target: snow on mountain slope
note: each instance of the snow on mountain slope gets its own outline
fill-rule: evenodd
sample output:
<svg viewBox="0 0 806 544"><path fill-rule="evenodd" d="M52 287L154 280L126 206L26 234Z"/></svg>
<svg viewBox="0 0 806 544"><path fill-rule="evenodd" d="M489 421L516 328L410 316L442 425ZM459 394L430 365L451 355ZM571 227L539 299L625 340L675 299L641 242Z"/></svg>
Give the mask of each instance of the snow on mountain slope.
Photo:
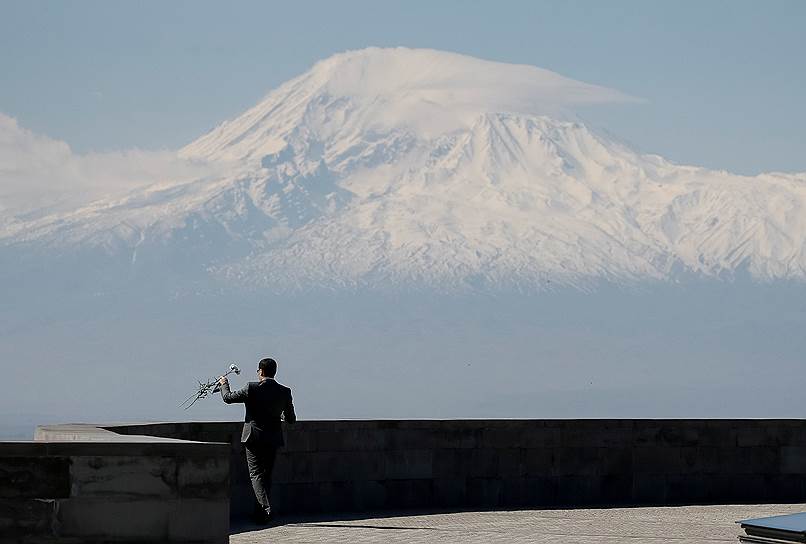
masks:
<svg viewBox="0 0 806 544"><path fill-rule="evenodd" d="M413 133L420 137L429 138L470 127L480 112L497 111L549 114L556 114L562 107L576 104L634 100L616 91L568 79L555 73L535 67L491 62L457 54L429 50L400 48L390 49L370 48L336 55L318 63L308 72L284 84L255 106L234 120L228 121L183 149L180 153L186 157L209 159L261 160L262 156L280 151L289 140L301 137L331 143L333 154L353 152L353 145L371 135L386 134L396 129Z"/></svg>
<svg viewBox="0 0 806 544"><path fill-rule="evenodd" d="M422 285L447 289L516 287L539 290L548 283L582 286L599 279L621 282L671 278L681 270L715 277L745 269L759 279L806 278L806 175L772 174L750 177L673 164L657 156L642 155L572 119L565 111L576 103L630 99L618 92L578 82L532 67L492 63L446 52L400 49L366 49L333 56L269 94L260 104L180 150L183 157L231 164L231 175L145 189L117 201L101 201L72 212L9 225L0 232L0 246L50 253L97 247L110 257L157 266L165 254L179 254L196 268L228 283L274 290Z"/></svg>

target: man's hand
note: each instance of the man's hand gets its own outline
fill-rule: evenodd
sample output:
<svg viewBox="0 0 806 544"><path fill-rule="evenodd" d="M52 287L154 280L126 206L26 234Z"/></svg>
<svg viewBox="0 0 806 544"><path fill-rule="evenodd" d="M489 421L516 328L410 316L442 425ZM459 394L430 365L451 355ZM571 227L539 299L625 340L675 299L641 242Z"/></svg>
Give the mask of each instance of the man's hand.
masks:
<svg viewBox="0 0 806 544"><path fill-rule="evenodd" d="M220 376L218 380L219 385L223 385L222 386L227 383L228 383L228 379L224 376Z"/></svg>

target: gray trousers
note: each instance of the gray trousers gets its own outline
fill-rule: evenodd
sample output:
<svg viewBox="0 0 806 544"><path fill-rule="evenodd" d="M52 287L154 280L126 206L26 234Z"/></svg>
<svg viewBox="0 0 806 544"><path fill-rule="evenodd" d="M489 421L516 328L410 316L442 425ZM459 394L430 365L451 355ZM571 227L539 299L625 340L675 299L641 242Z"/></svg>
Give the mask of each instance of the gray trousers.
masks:
<svg viewBox="0 0 806 544"><path fill-rule="evenodd" d="M271 483L272 472L276 456L277 449L276 445L268 444L254 443L245 445L246 457L250 477L256 499L260 506L266 513L270 513L270 503L269 499Z"/></svg>

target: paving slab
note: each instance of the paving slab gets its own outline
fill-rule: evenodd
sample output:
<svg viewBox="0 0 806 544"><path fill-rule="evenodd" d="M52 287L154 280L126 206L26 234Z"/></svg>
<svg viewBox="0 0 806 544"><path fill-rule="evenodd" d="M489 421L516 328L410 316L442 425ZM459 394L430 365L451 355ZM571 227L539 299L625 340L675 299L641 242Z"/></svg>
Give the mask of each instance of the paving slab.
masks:
<svg viewBox="0 0 806 544"><path fill-rule="evenodd" d="M470 543L597 544L630 543L736 543L741 530L734 522L743 519L806 511L806 504L767 505L735 505L547 510L419 513L383 513L312 518L287 518L274 527L261 529L250 526L235 527L230 539L230 544L285 543L421 543L426 544L455 542Z"/></svg>

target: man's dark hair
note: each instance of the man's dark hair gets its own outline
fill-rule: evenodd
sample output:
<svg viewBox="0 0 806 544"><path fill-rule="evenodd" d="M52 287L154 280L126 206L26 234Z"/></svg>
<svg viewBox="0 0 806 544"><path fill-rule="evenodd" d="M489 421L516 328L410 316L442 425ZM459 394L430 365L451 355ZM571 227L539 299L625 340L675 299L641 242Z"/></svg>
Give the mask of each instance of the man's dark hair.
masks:
<svg viewBox="0 0 806 544"><path fill-rule="evenodd" d="M277 363L274 359L270 358L265 358L261 360L260 359L258 367L262 372L265 377L273 378L276 374L277 370Z"/></svg>

